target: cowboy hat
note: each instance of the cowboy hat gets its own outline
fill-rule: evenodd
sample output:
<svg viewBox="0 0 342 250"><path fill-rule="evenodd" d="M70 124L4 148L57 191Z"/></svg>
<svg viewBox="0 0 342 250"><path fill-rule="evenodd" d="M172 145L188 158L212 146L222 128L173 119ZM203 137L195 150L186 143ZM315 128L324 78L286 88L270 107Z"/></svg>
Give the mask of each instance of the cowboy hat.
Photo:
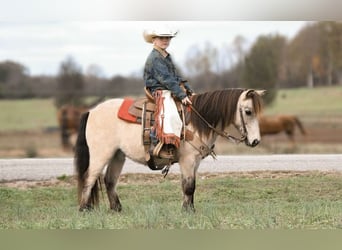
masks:
<svg viewBox="0 0 342 250"><path fill-rule="evenodd" d="M143 36L146 42L151 43L152 43L153 38L158 37L174 37L177 35L178 31L173 31L167 28L161 28L163 29L146 30L143 32Z"/></svg>

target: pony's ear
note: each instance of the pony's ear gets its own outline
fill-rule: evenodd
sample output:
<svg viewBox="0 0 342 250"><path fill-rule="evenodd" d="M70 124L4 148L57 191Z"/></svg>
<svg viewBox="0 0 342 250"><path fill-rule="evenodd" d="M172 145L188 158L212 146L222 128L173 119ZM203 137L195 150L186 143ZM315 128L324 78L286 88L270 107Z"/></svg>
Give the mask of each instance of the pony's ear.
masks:
<svg viewBox="0 0 342 250"><path fill-rule="evenodd" d="M246 98L250 98L253 97L253 96L255 92L255 90L253 89L248 89L246 94Z"/></svg>
<svg viewBox="0 0 342 250"><path fill-rule="evenodd" d="M246 96L247 98L251 98L252 97L256 94L260 96L263 96L266 92L266 90L262 89L264 90L260 90L251 89L247 90Z"/></svg>
<svg viewBox="0 0 342 250"><path fill-rule="evenodd" d="M255 91L259 96L263 96L266 92L266 90L255 90Z"/></svg>
<svg viewBox="0 0 342 250"><path fill-rule="evenodd" d="M259 90L249 89L246 94L247 99L248 98L251 98L252 97L256 94L260 96L263 96L265 94L266 90Z"/></svg>

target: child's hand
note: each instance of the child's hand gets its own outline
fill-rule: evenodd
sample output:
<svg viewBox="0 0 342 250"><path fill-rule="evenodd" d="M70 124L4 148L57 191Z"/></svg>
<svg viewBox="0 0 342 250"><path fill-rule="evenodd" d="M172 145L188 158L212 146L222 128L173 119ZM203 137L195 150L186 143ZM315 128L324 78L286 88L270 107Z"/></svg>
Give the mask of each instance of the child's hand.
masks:
<svg viewBox="0 0 342 250"><path fill-rule="evenodd" d="M181 100L182 104L185 105L191 105L192 103L190 99L186 96L186 97Z"/></svg>

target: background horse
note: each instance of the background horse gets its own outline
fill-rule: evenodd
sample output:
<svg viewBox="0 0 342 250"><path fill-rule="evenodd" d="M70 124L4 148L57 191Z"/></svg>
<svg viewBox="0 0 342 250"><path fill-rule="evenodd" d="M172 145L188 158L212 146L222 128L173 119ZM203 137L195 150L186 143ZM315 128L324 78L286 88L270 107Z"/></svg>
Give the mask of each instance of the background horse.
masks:
<svg viewBox="0 0 342 250"><path fill-rule="evenodd" d="M70 138L73 134L77 134L79 127L81 115L89 110L89 108L87 107L82 107L76 106L69 104L65 104L58 109L57 114L57 118L60 130L61 136L61 142L64 149L67 150L73 148L73 143L71 143Z"/></svg>
<svg viewBox="0 0 342 250"><path fill-rule="evenodd" d="M124 99L111 99L100 104L82 116L75 151L75 165L78 178L78 190L80 211L91 209L94 205L98 205L99 200L98 193L100 177L106 167L104 181L111 210L121 211L121 204L116 190L116 186L125 161L125 156L138 163L146 164L144 147L142 141L142 128L140 124L130 123L120 120L117 116L118 111ZM194 95L192 101L192 107L196 112L190 112L187 130L193 131L193 137L203 144L198 148L193 146L191 141L183 141L177 151L178 161L181 173L181 182L183 194L183 209L188 210L194 210L194 199L196 172L201 161L205 156L199 148L212 149L219 133L233 123L243 135L242 141L248 146L255 147L260 141L260 136L257 116L261 110L262 104L261 96L263 91L236 89L226 89Z"/></svg>
<svg viewBox="0 0 342 250"><path fill-rule="evenodd" d="M260 131L261 136L282 133L280 132L285 132L288 138L289 138L293 145L294 145L295 141L294 137L295 133L295 128L298 127L302 134L302 135L306 135L306 132L299 118L293 115L287 115L269 116L265 116L263 115L259 117L259 121Z"/></svg>
<svg viewBox="0 0 342 250"><path fill-rule="evenodd" d="M59 125L61 136L61 142L64 149L67 150L73 148L75 143L72 143L70 139L71 139L72 135L76 135L78 131L81 117L81 115L100 102L103 101L104 97L101 97L89 105L76 106L71 104L65 104L60 107L57 111L57 120Z"/></svg>

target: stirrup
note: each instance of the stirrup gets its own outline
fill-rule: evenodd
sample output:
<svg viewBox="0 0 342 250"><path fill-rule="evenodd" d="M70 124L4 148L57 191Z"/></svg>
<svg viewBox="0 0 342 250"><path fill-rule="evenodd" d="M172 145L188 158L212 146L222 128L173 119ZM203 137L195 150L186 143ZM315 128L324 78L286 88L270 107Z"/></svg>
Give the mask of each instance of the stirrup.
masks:
<svg viewBox="0 0 342 250"><path fill-rule="evenodd" d="M154 148L152 154L154 156L159 157L159 154L162 148L164 143L163 144L160 140L158 143Z"/></svg>
<svg viewBox="0 0 342 250"><path fill-rule="evenodd" d="M166 177L169 172L169 170L171 166L170 162L169 164L165 166L162 170L162 174L164 175L164 179Z"/></svg>

